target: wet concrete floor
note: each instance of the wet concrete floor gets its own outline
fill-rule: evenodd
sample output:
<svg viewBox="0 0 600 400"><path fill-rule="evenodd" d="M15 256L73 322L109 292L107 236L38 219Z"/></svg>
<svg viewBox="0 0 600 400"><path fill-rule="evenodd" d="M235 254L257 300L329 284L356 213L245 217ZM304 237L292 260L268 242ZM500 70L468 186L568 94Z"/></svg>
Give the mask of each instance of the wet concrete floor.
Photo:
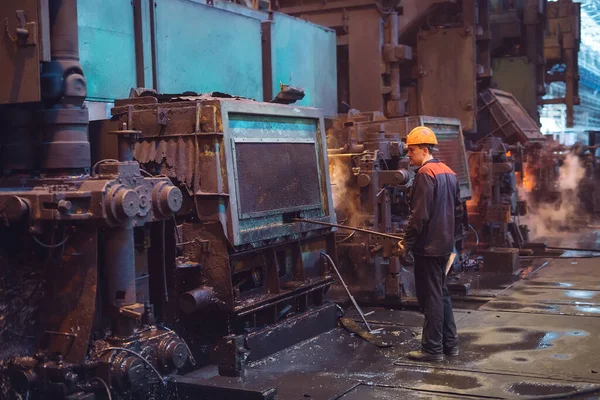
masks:
<svg viewBox="0 0 600 400"><path fill-rule="evenodd" d="M321 399L364 400L369 399L453 399L466 398L521 399L571 398L576 399L600 399L600 258L566 258L551 259L545 266L536 269L517 282L503 283L489 295L489 300L474 307L461 307L458 302L455 313L460 339L460 356L437 364L413 362L404 357L407 352L418 348L423 317L418 312L366 307L365 312L374 311L367 317L373 329L381 328L380 335L394 346L388 348L378 348L342 328L338 328L250 365L245 382L217 377L216 371L208 369L195 372L195 377L218 385L227 380L227 384L240 387L277 387L277 400ZM360 321L358 314L350 308L345 315Z"/></svg>

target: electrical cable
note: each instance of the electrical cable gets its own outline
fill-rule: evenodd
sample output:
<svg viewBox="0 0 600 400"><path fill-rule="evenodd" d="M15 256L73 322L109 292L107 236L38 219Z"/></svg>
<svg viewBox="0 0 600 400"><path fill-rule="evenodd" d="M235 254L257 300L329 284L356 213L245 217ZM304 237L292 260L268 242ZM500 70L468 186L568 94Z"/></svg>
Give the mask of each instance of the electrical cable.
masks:
<svg viewBox="0 0 600 400"><path fill-rule="evenodd" d="M173 218L175 233L177 239L177 243L180 244L182 242L180 233L179 232L176 218L175 213L172 218Z"/></svg>
<svg viewBox="0 0 600 400"><path fill-rule="evenodd" d="M108 385L102 378L98 377L94 377L90 379L90 382L95 380L100 382L104 387L106 391L108 398L108 400L112 400L112 397L110 389Z"/></svg>
<svg viewBox="0 0 600 400"><path fill-rule="evenodd" d="M161 239L162 243L162 268L163 276L164 294L165 302L169 302L168 292L167 279L166 253L166 221L162 220L162 235Z"/></svg>
<svg viewBox="0 0 600 400"><path fill-rule="evenodd" d="M149 172L143 169L140 169L140 171L143 175L144 174L149 177L154 178L154 175L153 175Z"/></svg>
<svg viewBox="0 0 600 400"><path fill-rule="evenodd" d="M60 247L64 245L70 238L70 236L66 236L60 243L52 245L49 245L42 242L36 237L32 235L32 237L36 243L42 247L51 249Z"/></svg>
<svg viewBox="0 0 600 400"><path fill-rule="evenodd" d="M349 235L342 239L336 242L338 244L342 243L348 240L355 235L356 231L353 231L353 232L349 234Z"/></svg>
<svg viewBox="0 0 600 400"><path fill-rule="evenodd" d="M480 242L479 239L478 233L477 232L471 224L468 225L470 229L474 232L476 240L476 245L478 246Z"/></svg>
<svg viewBox="0 0 600 400"><path fill-rule="evenodd" d="M137 352L126 348L120 347L109 347L104 349L97 352L90 356L90 358L94 358L104 353L111 351L116 351L114 350L123 351L129 353L137 357L147 364L159 378L159 379L163 385L167 385L164 379L157 369L147 360L143 356Z"/></svg>
<svg viewBox="0 0 600 400"><path fill-rule="evenodd" d="M114 159L104 159L99 161L94 164L91 171L93 177L94 176L96 175L95 169L101 164L107 162L119 162L118 160Z"/></svg>

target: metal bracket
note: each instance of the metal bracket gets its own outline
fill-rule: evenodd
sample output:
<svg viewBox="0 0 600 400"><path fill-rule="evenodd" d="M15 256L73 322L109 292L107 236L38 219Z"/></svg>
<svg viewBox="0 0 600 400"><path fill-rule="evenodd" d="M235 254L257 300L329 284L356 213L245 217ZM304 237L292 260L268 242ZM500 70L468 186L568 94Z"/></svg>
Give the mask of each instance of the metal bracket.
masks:
<svg viewBox="0 0 600 400"><path fill-rule="evenodd" d="M157 122L159 125L163 125L166 126L168 122L168 114L166 109L159 107L158 106L156 112L157 118Z"/></svg>
<svg viewBox="0 0 600 400"><path fill-rule="evenodd" d="M5 26L5 31L10 41L17 44L22 47L37 45L37 26L36 22L27 22L27 17L24 10L16 10L16 17L18 21L16 31L15 29L16 36L13 35L10 28L8 18L5 18L4 22Z"/></svg>

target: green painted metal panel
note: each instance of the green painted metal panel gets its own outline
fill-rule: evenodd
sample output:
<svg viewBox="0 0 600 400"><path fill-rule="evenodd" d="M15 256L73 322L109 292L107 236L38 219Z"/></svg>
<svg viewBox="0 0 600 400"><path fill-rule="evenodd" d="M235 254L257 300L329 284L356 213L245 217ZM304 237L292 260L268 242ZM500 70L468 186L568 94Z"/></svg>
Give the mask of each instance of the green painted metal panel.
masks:
<svg viewBox="0 0 600 400"><path fill-rule="evenodd" d="M493 71L492 82L495 88L507 92L512 93L515 97L527 111L532 118L536 121L538 120L537 109L536 83L535 72L535 64L529 61L527 57L506 57L504 58L495 58L492 65Z"/></svg>
<svg viewBox="0 0 600 400"><path fill-rule="evenodd" d="M262 63L261 30L260 20L205 5L189 0L156 0L156 30L158 91L165 93L176 93L184 91L206 92L217 91L262 100Z"/></svg>
<svg viewBox="0 0 600 400"><path fill-rule="evenodd" d="M337 78L336 55L336 36L334 31L281 13L273 13L273 19L271 40L273 97L278 93L280 83L302 87L305 91L305 98L301 101L294 104L322 108L326 116L332 116L337 114Z"/></svg>
<svg viewBox="0 0 600 400"><path fill-rule="evenodd" d="M130 88L135 87L136 83L134 33L133 22L133 8L129 0L78 0L78 13L80 58L88 83L88 100L111 101L116 98L123 98L128 96Z"/></svg>

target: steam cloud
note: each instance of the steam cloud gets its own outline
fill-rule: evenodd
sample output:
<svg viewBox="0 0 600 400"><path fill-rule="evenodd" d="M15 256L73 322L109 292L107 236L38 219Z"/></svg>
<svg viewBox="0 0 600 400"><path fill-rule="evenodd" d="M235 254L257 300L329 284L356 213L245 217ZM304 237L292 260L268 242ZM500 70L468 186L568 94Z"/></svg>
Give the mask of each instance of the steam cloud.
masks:
<svg viewBox="0 0 600 400"><path fill-rule="evenodd" d="M573 229L581 218L584 208L580 201L578 194L579 186L586 173L585 169L581 164L580 159L574 154L570 153L566 157L561 167L557 184L558 196L557 200L551 203L543 202L536 204L531 195L530 188L522 185L518 187L519 196L522 200L526 200L528 204L528 214L523 220L528 226L530 230L530 239L534 239L550 235L556 236L561 231Z"/></svg>
<svg viewBox="0 0 600 400"><path fill-rule="evenodd" d="M351 180L353 176L351 164L350 155L343 154L329 157L330 178L331 178L333 201L339 223L352 226L358 226L359 218L360 213L357 205L358 203L357 194L351 185Z"/></svg>

